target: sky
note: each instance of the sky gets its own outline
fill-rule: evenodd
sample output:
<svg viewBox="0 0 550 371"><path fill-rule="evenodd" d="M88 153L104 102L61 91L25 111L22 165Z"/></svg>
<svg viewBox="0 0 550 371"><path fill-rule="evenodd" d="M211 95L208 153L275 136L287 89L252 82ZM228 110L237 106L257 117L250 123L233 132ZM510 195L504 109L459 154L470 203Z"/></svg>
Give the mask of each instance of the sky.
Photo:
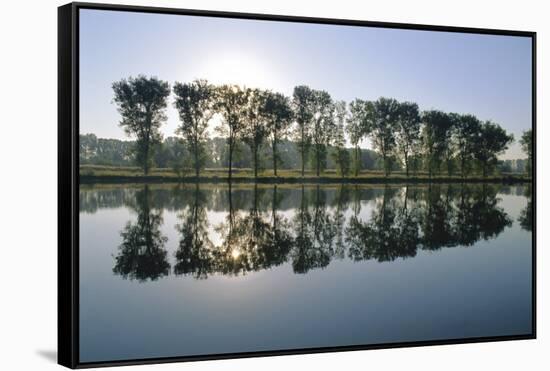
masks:
<svg viewBox="0 0 550 371"><path fill-rule="evenodd" d="M483 120L493 120L515 136L516 141L501 158L507 159L526 158L517 142L523 131L531 127L532 72L531 67L531 39L526 37L375 28L366 27L249 20L82 9L80 15L80 133L93 133L102 138L130 139L119 126L120 116L113 101L112 83L121 79L139 75L155 76L170 83L191 81L197 78L204 78L215 84L226 83L269 89L291 96L294 86L304 85L328 91L334 99L349 102L356 98L374 100L382 96L418 103L421 110L434 109L452 112L473 114ZM167 112L168 119L161 129L164 136L173 136L179 121L171 96ZM364 140L361 147L370 148L369 140ZM215 121L209 131L214 133Z"/></svg>

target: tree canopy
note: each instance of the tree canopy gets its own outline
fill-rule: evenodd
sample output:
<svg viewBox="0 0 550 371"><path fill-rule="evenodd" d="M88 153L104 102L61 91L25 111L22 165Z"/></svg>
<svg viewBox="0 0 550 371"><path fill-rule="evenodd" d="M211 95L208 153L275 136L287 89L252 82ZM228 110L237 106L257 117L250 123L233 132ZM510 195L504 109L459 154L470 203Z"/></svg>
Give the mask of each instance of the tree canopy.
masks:
<svg viewBox="0 0 550 371"><path fill-rule="evenodd" d="M523 132L520 143L528 158L526 167L519 162L512 164L498 159L514 140L498 123L487 121L483 122L473 114L449 113L434 109L421 112L417 103L385 97L370 101L357 98L348 103L334 99L327 91L313 89L305 85L296 86L291 97L273 91L227 84L217 86L200 79L185 83L177 82L173 85L174 103L180 122L173 137L163 143L160 127L167 120L165 111L170 93L169 83L156 78L140 75L113 83L114 101L121 116L120 125L128 136L135 138L131 145L87 136L81 142L81 158L85 164L92 156L98 157L97 163L129 165L133 158L147 175L151 166L171 166L180 173L186 168L191 168L198 179L201 169L210 166L228 167L228 176L230 180L234 168L250 167L255 178L266 168L271 168L275 177L279 168L300 170L303 178L307 170L319 177L327 169L335 169L342 177L359 176L363 170L382 169L387 178L392 171L403 171L407 177L420 171L427 173L430 178L445 171L451 177L457 170L464 179L474 172L487 176L497 171L512 171L525 168L530 175L532 156L532 130ZM212 132L208 127L217 121L216 132L221 138L211 136ZM368 140L372 150L361 149L364 140ZM93 152L92 147L99 148L100 140L103 153Z"/></svg>
<svg viewBox="0 0 550 371"><path fill-rule="evenodd" d="M159 143L163 139L160 130L160 126L167 120L165 110L167 106L167 99L170 93L170 88L168 82L162 81L155 77L147 77L142 74L135 78L132 77L115 82L112 86L114 93L114 101L122 118L119 124L128 136L134 136L136 140L135 152L137 161L142 167L146 176L150 167L155 144Z"/></svg>

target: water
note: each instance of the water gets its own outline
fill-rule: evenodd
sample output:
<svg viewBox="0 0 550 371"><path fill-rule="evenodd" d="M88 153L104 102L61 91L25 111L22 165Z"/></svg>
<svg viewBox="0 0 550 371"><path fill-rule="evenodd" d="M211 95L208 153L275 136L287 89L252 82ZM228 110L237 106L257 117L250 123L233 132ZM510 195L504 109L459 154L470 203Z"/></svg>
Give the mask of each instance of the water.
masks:
<svg viewBox="0 0 550 371"><path fill-rule="evenodd" d="M392 186L238 185L189 184L185 185L82 185L80 189L80 361L85 362L367 344L525 334L532 333L531 263L532 259L531 207L530 186L467 185Z"/></svg>

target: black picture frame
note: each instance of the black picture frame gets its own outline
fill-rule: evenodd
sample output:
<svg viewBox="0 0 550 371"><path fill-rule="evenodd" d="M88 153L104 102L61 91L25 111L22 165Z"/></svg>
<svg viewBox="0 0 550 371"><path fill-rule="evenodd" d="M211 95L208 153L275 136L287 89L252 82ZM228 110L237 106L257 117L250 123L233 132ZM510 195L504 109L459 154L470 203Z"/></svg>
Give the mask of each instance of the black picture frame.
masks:
<svg viewBox="0 0 550 371"><path fill-rule="evenodd" d="M71 3L58 8L58 363L69 368L80 368L208 360L330 352L439 345L532 339L536 339L536 154L536 32L396 23L275 15L180 9L91 3ZM228 18L338 25L348 25L411 30L441 31L448 32L497 35L520 36L530 38L532 42L532 127L534 140L532 185L533 189L532 270L532 333L518 336L485 337L431 341L418 341L399 343L281 350L162 358L137 359L84 363L79 360L79 174L78 140L79 126L79 13L81 9L202 16Z"/></svg>

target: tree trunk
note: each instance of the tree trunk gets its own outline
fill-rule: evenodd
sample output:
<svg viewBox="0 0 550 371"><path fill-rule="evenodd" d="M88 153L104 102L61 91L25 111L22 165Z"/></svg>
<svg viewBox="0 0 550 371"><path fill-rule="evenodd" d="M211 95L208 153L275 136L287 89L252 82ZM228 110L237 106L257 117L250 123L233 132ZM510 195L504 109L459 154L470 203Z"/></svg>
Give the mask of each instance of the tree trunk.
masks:
<svg viewBox="0 0 550 371"><path fill-rule="evenodd" d="M303 144L302 147L302 152L301 150L302 154L301 156L302 158L302 167L301 171L302 179L304 176L305 170L304 153Z"/></svg>
<svg viewBox="0 0 550 371"><path fill-rule="evenodd" d="M316 145L316 176L319 177L320 175L320 149L319 145Z"/></svg>
<svg viewBox="0 0 550 371"><path fill-rule="evenodd" d="M409 164L408 155L406 152L404 156L405 160L406 173L406 177L409 178Z"/></svg>
<svg viewBox="0 0 550 371"><path fill-rule="evenodd" d="M148 163L149 155L149 144L148 140L146 140L145 149L145 153L144 162L143 167L144 165L144 175L147 176L149 172L149 161Z"/></svg>
<svg viewBox="0 0 550 371"><path fill-rule="evenodd" d="M277 139L275 135L274 138L272 146L273 162L273 166L274 176L277 177Z"/></svg>
<svg viewBox="0 0 550 371"><path fill-rule="evenodd" d="M231 140L230 139L229 146L229 163L228 178L229 182L231 182L232 174L232 162L233 148L233 144Z"/></svg>
<svg viewBox="0 0 550 371"><path fill-rule="evenodd" d="M355 149L354 158L355 156L354 163L354 176L356 177L359 175L360 165L359 166L360 150L359 148L356 144Z"/></svg>
<svg viewBox="0 0 550 371"><path fill-rule="evenodd" d="M254 177L257 178L258 160L258 151L257 146L254 146L253 150L254 166Z"/></svg>
<svg viewBox="0 0 550 371"><path fill-rule="evenodd" d="M200 170L199 167L199 159L198 148L198 144L195 140L194 150L195 164L195 175L198 180Z"/></svg>
<svg viewBox="0 0 550 371"><path fill-rule="evenodd" d="M301 131L301 148L302 166L302 178L304 177L305 171L305 145L304 128L302 124Z"/></svg>

